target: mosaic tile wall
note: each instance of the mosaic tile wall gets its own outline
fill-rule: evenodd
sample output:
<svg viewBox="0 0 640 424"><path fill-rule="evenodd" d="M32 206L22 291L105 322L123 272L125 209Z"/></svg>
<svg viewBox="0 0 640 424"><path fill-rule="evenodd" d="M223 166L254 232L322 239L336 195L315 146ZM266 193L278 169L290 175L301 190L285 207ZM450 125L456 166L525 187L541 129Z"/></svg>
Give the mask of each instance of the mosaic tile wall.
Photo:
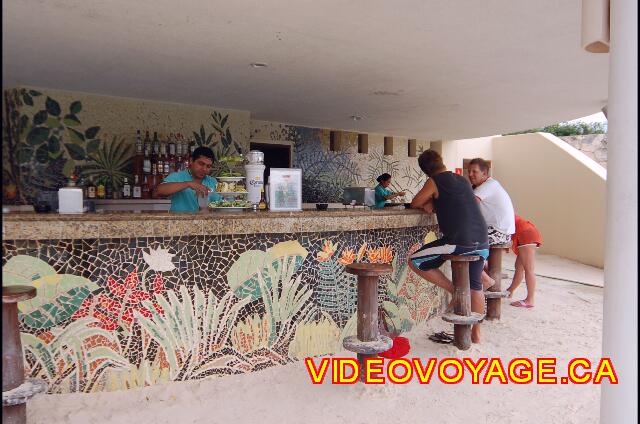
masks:
<svg viewBox="0 0 640 424"><path fill-rule="evenodd" d="M340 202L343 188L349 186L376 186L376 176L386 172L393 176L391 190L408 192L407 201L419 190L426 179L417 166L417 159L408 157L407 138L394 136L393 155L383 155L384 134L369 134L369 149L367 154L357 152L357 133L343 132L343 149L339 152L329 151L329 130L251 119L248 111L229 110L213 107L158 102L47 89L19 88L4 91L3 102L3 198L5 202L32 203L47 192L54 192L66 183L72 173L86 177L113 179L119 187L124 177L131 177L136 130L156 132L160 134L179 133L199 144L210 146L218 157L248 151L250 141L278 143L285 142L293 146L293 166L303 169L303 202ZM427 141L417 139L417 153L430 146ZM212 173L222 171L219 164Z"/></svg>
<svg viewBox="0 0 640 424"><path fill-rule="evenodd" d="M406 255L426 240L435 239L435 233L415 228L325 233L157 238L25 241L3 240L3 285L34 285L38 290L38 297L19 304L22 336L28 375L46 380L52 393L108 391L152 385L162 381L175 381L249 372L315 355L331 354L341 349L341 340L356 331L356 277L345 272L345 265L355 262L388 263L393 264L393 274L381 278L380 305L386 311L388 328L404 332L435 314L441 306L444 293L407 270Z"/></svg>

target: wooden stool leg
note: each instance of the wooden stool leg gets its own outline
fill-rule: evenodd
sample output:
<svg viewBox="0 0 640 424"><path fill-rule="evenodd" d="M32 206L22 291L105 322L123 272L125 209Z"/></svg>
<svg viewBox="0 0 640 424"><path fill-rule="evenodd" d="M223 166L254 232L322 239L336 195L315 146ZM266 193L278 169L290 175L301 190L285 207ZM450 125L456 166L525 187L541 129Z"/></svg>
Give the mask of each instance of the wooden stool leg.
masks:
<svg viewBox="0 0 640 424"><path fill-rule="evenodd" d="M471 310L470 286L469 273L469 269L468 262L464 261L451 261L452 277L454 288L454 313L461 316L471 316ZM454 345L461 350L466 350L470 348L471 344L471 325L464 325L454 324Z"/></svg>
<svg viewBox="0 0 640 424"><path fill-rule="evenodd" d="M487 290L489 291L494 292L501 292L502 264L502 260L503 248L490 248L490 251L488 259L488 264L489 276L495 280L495 284ZM501 298L491 298L487 300L487 307L486 320L500 320L501 314Z"/></svg>
<svg viewBox="0 0 640 424"><path fill-rule="evenodd" d="M24 366L22 349L19 330L18 311L17 303L2 303L2 356L3 360L2 381L3 393L19 386L24 382ZM26 423L26 404L22 404L2 407L2 423L21 424Z"/></svg>
<svg viewBox="0 0 640 424"><path fill-rule="evenodd" d="M357 306L357 336L360 341L366 342L375 341L378 337L379 333L378 322L378 290L379 276L364 276L360 275L358 278L358 286L357 293L358 297ZM360 368L360 380L364 380L364 374L365 358L376 358L378 354L368 354L358 353L357 356Z"/></svg>

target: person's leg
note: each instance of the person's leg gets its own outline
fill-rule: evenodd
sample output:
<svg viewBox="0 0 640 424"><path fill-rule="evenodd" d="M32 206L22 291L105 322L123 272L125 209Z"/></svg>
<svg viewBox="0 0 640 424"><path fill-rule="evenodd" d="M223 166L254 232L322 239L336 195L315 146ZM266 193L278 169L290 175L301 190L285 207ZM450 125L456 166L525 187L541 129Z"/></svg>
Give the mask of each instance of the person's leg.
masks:
<svg viewBox="0 0 640 424"><path fill-rule="evenodd" d="M481 276L482 284L484 290L485 290L489 288L495 284L495 280L490 277L487 272L483 269Z"/></svg>
<svg viewBox="0 0 640 424"><path fill-rule="evenodd" d="M523 301L528 305L534 306L535 302L535 290L536 286L535 265L536 246L523 246L519 248L520 252L519 258L521 258L522 266L524 270L524 276L527 288L527 296Z"/></svg>
<svg viewBox="0 0 640 424"><path fill-rule="evenodd" d="M444 289L451 294L453 294L454 290L453 284L440 269L436 268L435 269L423 270L417 268L410 259L409 264L409 268L414 272L421 277L434 284Z"/></svg>
<svg viewBox="0 0 640 424"><path fill-rule="evenodd" d="M509 293L509 297L510 299L517 288L518 288L521 283L523 279L525 274L520 255L516 256L514 275L511 284L507 290Z"/></svg>

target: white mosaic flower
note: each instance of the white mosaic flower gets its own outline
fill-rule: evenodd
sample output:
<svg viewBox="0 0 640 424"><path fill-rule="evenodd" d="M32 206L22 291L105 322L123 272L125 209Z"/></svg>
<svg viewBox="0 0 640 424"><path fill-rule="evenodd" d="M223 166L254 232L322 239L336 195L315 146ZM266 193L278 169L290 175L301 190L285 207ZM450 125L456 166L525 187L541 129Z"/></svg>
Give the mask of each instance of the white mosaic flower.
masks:
<svg viewBox="0 0 640 424"><path fill-rule="evenodd" d="M169 253L168 249L159 248L155 250L149 247L149 253L142 252L144 260L151 269L158 272L171 271L175 269L175 265L173 264L172 259L175 254Z"/></svg>

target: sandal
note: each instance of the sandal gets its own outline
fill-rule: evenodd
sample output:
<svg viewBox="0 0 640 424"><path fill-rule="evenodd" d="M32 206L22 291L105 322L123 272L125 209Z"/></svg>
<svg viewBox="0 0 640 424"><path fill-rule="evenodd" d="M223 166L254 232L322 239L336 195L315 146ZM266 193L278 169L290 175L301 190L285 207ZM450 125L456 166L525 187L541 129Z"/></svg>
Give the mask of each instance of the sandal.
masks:
<svg viewBox="0 0 640 424"><path fill-rule="evenodd" d="M442 344L449 344L453 343L453 335L449 335L449 333L443 332L439 332L441 333L436 333L427 337L432 341Z"/></svg>
<svg viewBox="0 0 640 424"><path fill-rule="evenodd" d="M521 300L514 302L510 303L510 305L515 307L530 308L534 308L534 305L529 304L527 303L523 300Z"/></svg>

